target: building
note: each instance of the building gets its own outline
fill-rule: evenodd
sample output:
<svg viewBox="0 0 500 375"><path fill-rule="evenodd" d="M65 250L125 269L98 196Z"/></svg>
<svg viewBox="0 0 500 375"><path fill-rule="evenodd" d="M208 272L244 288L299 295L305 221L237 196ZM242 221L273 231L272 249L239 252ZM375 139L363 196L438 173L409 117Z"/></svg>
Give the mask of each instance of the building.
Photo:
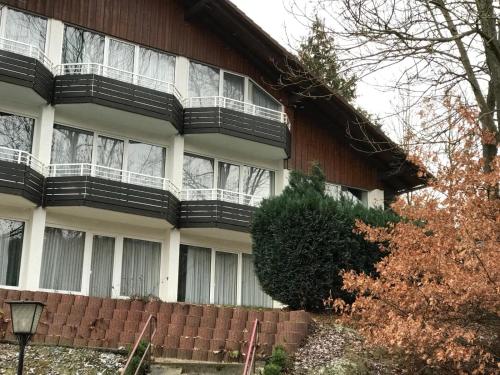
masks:
<svg viewBox="0 0 500 375"><path fill-rule="evenodd" d="M273 301L261 291L253 271L249 230L252 213L262 199L282 192L291 169L307 170L313 160L323 165L332 194L347 194L373 206L422 184L415 167L404 160L404 154L393 146L377 153L363 152L361 143L345 133L349 125L351 134L365 134L376 143L393 144L373 126L360 127L356 111L339 96L313 100L297 99L291 90L275 87L279 73L275 63L289 57L288 53L228 1L182 0L117 1L49 0L2 0L0 6L0 288L49 291L115 298L139 295L155 295L166 301L273 307Z"/></svg>

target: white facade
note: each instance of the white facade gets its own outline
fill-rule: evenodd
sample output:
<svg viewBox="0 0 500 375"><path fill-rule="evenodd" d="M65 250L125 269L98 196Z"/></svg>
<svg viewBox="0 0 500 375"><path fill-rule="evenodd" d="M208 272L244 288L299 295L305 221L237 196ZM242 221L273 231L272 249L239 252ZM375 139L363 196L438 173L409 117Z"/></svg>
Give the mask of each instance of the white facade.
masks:
<svg viewBox="0 0 500 375"><path fill-rule="evenodd" d="M161 188L182 198L210 194L209 200L226 199L230 202L246 205L258 205L261 196L248 194L249 171L256 171L267 179L259 189L269 195L279 194L288 183L289 171L283 168L283 158L278 151L264 145L226 135L180 135L173 126L162 120L90 103L51 105L13 84L0 82L0 112L33 119L31 154L43 167L43 174L54 177L79 176L94 176L147 185L161 183ZM182 253L189 247L210 249L211 256L203 264L210 269L208 292L200 291L210 303L217 303L218 283L226 282L218 270L234 266L234 274L229 283L236 286L231 301L243 305L246 293L244 277L250 278L245 256L251 253L251 239L249 233L223 228L177 228L166 220L82 205L42 207L16 195L0 194L0 221L24 223L19 273L17 285L2 285L2 272L0 267L0 287L36 290L53 290L83 295L93 294L93 267L103 267L109 275L110 297L128 297L126 292L138 287L138 280L128 280L129 271L138 272L147 291L151 282L144 280L152 274L156 275L155 291L162 300L177 301L180 291L179 281L189 283L179 275ZM219 71L219 87L216 97L225 95L223 88L232 83L236 92L241 78L242 90L242 109L287 120L281 110L256 106L251 100L252 90L260 90L249 78L229 72ZM58 67L63 61L64 24L57 20L48 20L43 62L56 74L64 68ZM137 144L164 155L161 171L152 177L142 170L129 172ZM201 159L193 163L196 169L203 159L211 170L209 188L186 189L185 155L193 155ZM75 142L86 139L82 144L73 145L73 158L83 158L81 150L87 148L89 159L83 162L54 163L66 149L56 150L53 141L59 133L69 130L79 132ZM190 97L190 60L181 56L175 56L174 81L170 83L181 100ZM117 168L102 161L108 139L121 150ZM134 83L142 83L137 58L142 51L139 46L123 43L120 48L132 47L135 62L130 76ZM139 273L139 261L126 260L128 254L142 254L150 248L156 255ZM104 37L104 49L103 74L113 55L110 50L117 39ZM365 192L367 204L373 206L383 204L383 190ZM3 7L0 18L0 41L5 40L9 10ZM63 260L56 258L63 253L56 249L62 241L70 247L76 256ZM77 267L79 278L75 279L65 271L71 267ZM51 228L54 247L47 246L47 228ZM70 290L47 288L46 285L72 285ZM104 260L99 265L94 258L98 253ZM22 46L16 51L21 52L23 43L12 41L14 45ZM107 250L100 253L98 242ZM236 254L226 258L219 254ZM54 260L46 260L50 253ZM260 295L247 298L264 298Z"/></svg>

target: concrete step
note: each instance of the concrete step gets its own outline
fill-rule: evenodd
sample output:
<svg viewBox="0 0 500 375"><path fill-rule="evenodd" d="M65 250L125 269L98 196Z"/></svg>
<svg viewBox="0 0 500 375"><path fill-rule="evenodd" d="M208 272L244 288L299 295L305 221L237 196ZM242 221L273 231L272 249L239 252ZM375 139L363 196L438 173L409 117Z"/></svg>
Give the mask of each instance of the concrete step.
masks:
<svg viewBox="0 0 500 375"><path fill-rule="evenodd" d="M242 374L244 365L240 363L219 363L184 360L165 358L156 358L150 367L150 371L151 375L179 375L183 374L196 375L214 374L223 375L238 375Z"/></svg>

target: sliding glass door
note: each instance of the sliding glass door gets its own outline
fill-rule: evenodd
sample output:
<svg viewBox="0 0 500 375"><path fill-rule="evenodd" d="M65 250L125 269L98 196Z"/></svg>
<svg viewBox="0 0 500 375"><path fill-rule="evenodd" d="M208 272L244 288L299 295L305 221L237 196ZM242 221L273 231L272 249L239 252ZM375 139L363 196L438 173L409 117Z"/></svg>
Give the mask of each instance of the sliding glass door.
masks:
<svg viewBox="0 0 500 375"><path fill-rule="evenodd" d="M217 251L215 258L215 283L214 304L237 305L237 285L238 263L238 255L234 253L220 252Z"/></svg>
<svg viewBox="0 0 500 375"><path fill-rule="evenodd" d="M101 297L111 297L112 291L113 269L114 258L115 238L96 235L93 236L92 251L91 268L89 294L90 296Z"/></svg>
<svg viewBox="0 0 500 375"><path fill-rule="evenodd" d="M178 289L178 301L193 303L210 303L211 267L211 249L193 246L181 245L180 250Z"/></svg>
<svg viewBox="0 0 500 375"><path fill-rule="evenodd" d="M25 223L17 221L4 219L0 219L0 285L11 286L19 286L19 281L21 261Z"/></svg>
<svg viewBox="0 0 500 375"><path fill-rule="evenodd" d="M257 277L254 271L253 256L250 254L242 254L242 280L241 291L242 299L241 304L245 306L272 307L272 298L265 294L261 287Z"/></svg>

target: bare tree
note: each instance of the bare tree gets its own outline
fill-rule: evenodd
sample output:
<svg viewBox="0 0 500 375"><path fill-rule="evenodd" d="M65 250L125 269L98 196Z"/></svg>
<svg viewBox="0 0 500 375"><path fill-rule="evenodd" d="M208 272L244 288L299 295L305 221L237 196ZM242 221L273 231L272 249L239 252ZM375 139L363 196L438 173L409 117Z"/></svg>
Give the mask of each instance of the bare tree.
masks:
<svg viewBox="0 0 500 375"><path fill-rule="evenodd" d="M291 12L298 18L312 25L318 14L325 20L325 31L335 36L339 57L344 65L362 79L368 75L389 69L394 73L392 82L387 82L386 88L396 89L407 88L410 99L404 104L409 107L420 106L426 97L444 101L452 95L460 96L463 105L477 108L478 121L483 131L482 146L485 172L490 172L498 152L500 107L500 4L495 0L315 0L303 1L289 0ZM447 110L436 114L436 121L447 120ZM292 73L297 76L298 69L294 69ZM432 137L432 128L426 136Z"/></svg>

